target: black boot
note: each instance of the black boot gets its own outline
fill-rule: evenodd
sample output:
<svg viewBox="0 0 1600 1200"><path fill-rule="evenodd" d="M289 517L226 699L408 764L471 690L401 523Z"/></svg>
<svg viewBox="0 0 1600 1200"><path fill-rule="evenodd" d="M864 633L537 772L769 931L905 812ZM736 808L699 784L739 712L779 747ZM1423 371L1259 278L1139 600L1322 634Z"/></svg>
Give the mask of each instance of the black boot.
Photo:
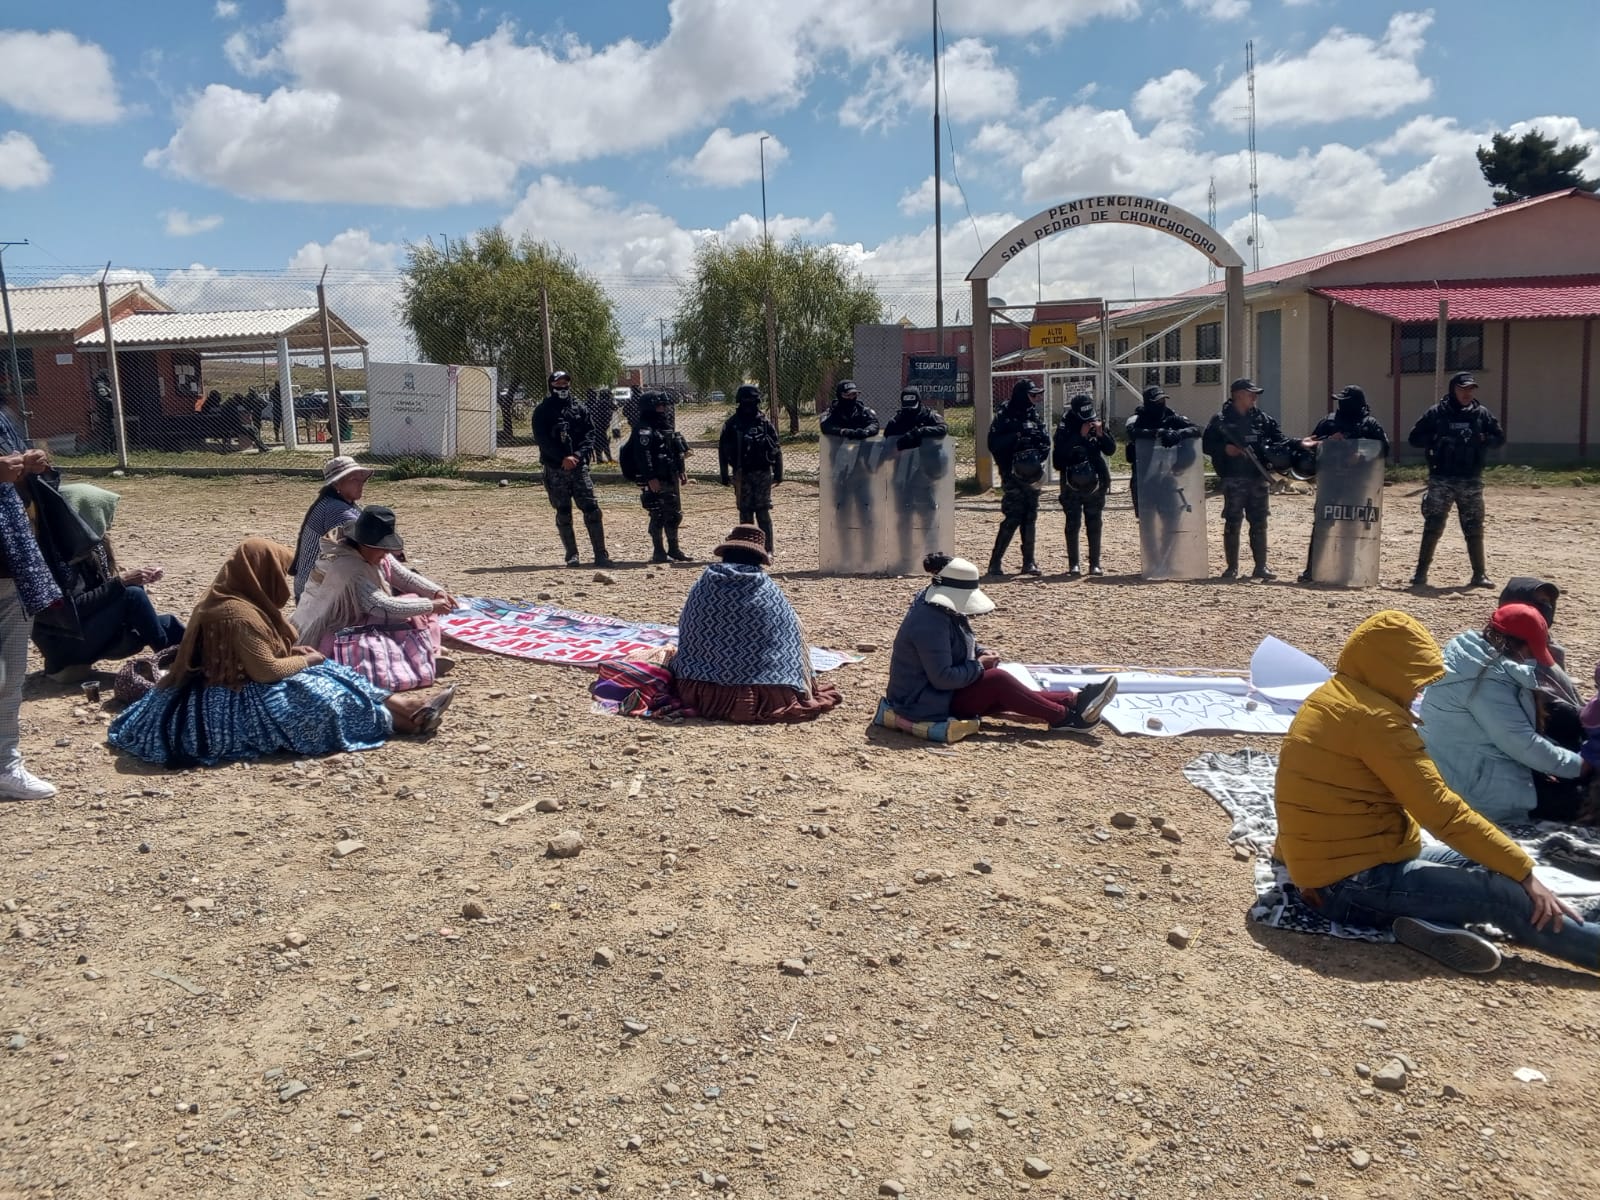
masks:
<svg viewBox="0 0 1600 1200"><path fill-rule="evenodd" d="M1249 541L1254 564L1252 578L1269 582L1277 577L1267 566L1267 530L1265 525L1251 527L1249 531Z"/></svg>
<svg viewBox="0 0 1600 1200"><path fill-rule="evenodd" d="M1479 530L1467 535L1466 541L1473 574L1468 586L1472 588L1493 588L1493 583L1487 574L1483 532Z"/></svg>
<svg viewBox="0 0 1600 1200"><path fill-rule="evenodd" d="M1101 563L1102 539L1102 518L1098 512L1085 514L1085 528L1087 540L1090 576L1100 576L1104 574Z"/></svg>
<svg viewBox="0 0 1600 1200"><path fill-rule="evenodd" d="M774 529L770 509L760 509L754 513L754 523L762 530L765 537L765 548L770 556L774 550Z"/></svg>
<svg viewBox="0 0 1600 1200"><path fill-rule="evenodd" d="M662 564L670 562L660 522L653 516L649 523L649 532L653 547L653 552L651 560L652 564Z"/></svg>
<svg viewBox="0 0 1600 1200"><path fill-rule="evenodd" d="M557 521L558 534L562 543L564 554L564 559L566 567L576 567L580 565L579 552L575 533L569 513L564 523L558 514Z"/></svg>
<svg viewBox="0 0 1600 1200"><path fill-rule="evenodd" d="M594 564L598 567L610 567L616 565L607 553L602 514L596 507L592 512L585 514L584 522L594 555Z"/></svg>
<svg viewBox="0 0 1600 1200"><path fill-rule="evenodd" d="M1025 575L1038 576L1043 574L1035 559L1036 525L1030 520L1023 524L1021 531L1021 546L1023 561L1021 569L1021 573Z"/></svg>
<svg viewBox="0 0 1600 1200"><path fill-rule="evenodd" d="M1415 588L1427 586L1429 569L1438 545L1442 537L1445 526L1442 518L1436 521L1431 519L1425 520L1419 551L1417 566L1410 585Z"/></svg>
<svg viewBox="0 0 1600 1200"><path fill-rule="evenodd" d="M1067 573L1069 577L1077 577L1081 575L1079 552L1079 526L1082 520L1069 510L1065 525L1065 543L1068 555L1069 564Z"/></svg>
<svg viewBox="0 0 1600 1200"><path fill-rule="evenodd" d="M691 557L682 552L679 542L679 525L675 523L667 529L667 557L676 562L692 562Z"/></svg>
<svg viewBox="0 0 1600 1200"><path fill-rule="evenodd" d="M999 577L1004 574L1003 559L1018 526L1009 520L1003 520L999 527L986 574L991 577Z"/></svg>
<svg viewBox="0 0 1600 1200"><path fill-rule="evenodd" d="M1240 549L1240 525L1229 523L1224 525L1223 540L1225 559L1225 568L1220 577L1225 580L1232 580L1238 578L1238 564Z"/></svg>

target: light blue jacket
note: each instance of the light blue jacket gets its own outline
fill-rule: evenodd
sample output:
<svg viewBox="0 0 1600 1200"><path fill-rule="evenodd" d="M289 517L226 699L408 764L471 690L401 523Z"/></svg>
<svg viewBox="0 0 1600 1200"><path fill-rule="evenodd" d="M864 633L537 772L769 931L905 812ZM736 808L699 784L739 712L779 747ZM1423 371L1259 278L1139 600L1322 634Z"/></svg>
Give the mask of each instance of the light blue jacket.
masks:
<svg viewBox="0 0 1600 1200"><path fill-rule="evenodd" d="M1580 775L1581 757L1537 734L1535 698L1538 682L1535 665L1513 661L1498 653L1478 632L1465 632L1444 646L1445 677L1424 689L1420 710L1422 739L1448 785L1482 815L1498 824L1526 822L1537 801L1530 770L1567 779Z"/></svg>

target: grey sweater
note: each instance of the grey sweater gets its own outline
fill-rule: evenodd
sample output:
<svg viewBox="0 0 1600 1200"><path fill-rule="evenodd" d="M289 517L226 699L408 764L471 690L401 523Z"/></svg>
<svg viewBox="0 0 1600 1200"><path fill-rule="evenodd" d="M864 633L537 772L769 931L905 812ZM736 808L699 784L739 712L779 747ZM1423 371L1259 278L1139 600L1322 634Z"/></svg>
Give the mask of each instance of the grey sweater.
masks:
<svg viewBox="0 0 1600 1200"><path fill-rule="evenodd" d="M926 602L923 591L914 599L896 634L891 654L886 699L895 713L911 721L940 721L950 717L950 694L977 681L985 670L977 660L981 652L967 619L944 607Z"/></svg>

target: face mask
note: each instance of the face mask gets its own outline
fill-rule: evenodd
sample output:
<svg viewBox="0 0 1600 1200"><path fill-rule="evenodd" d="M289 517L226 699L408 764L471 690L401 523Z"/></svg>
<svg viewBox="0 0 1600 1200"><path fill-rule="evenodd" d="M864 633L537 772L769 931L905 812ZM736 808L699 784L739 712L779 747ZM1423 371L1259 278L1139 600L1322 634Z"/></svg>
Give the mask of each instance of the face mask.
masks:
<svg viewBox="0 0 1600 1200"><path fill-rule="evenodd" d="M903 409L911 410L919 407L920 403L919 397L914 395L903 395L900 400L900 404Z"/></svg>
<svg viewBox="0 0 1600 1200"><path fill-rule="evenodd" d="M569 388L557 388L554 394L563 399L569 398L571 393Z"/></svg>

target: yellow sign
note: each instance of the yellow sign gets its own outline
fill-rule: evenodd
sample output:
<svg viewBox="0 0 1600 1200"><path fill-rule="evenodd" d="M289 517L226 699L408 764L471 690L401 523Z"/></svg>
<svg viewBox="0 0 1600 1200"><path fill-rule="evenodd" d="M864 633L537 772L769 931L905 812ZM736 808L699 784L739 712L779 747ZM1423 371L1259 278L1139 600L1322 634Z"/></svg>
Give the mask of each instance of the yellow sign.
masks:
<svg viewBox="0 0 1600 1200"><path fill-rule="evenodd" d="M1029 344L1031 348L1050 347L1075 347L1078 343L1077 325L1073 321L1047 324L1032 324L1029 329Z"/></svg>

